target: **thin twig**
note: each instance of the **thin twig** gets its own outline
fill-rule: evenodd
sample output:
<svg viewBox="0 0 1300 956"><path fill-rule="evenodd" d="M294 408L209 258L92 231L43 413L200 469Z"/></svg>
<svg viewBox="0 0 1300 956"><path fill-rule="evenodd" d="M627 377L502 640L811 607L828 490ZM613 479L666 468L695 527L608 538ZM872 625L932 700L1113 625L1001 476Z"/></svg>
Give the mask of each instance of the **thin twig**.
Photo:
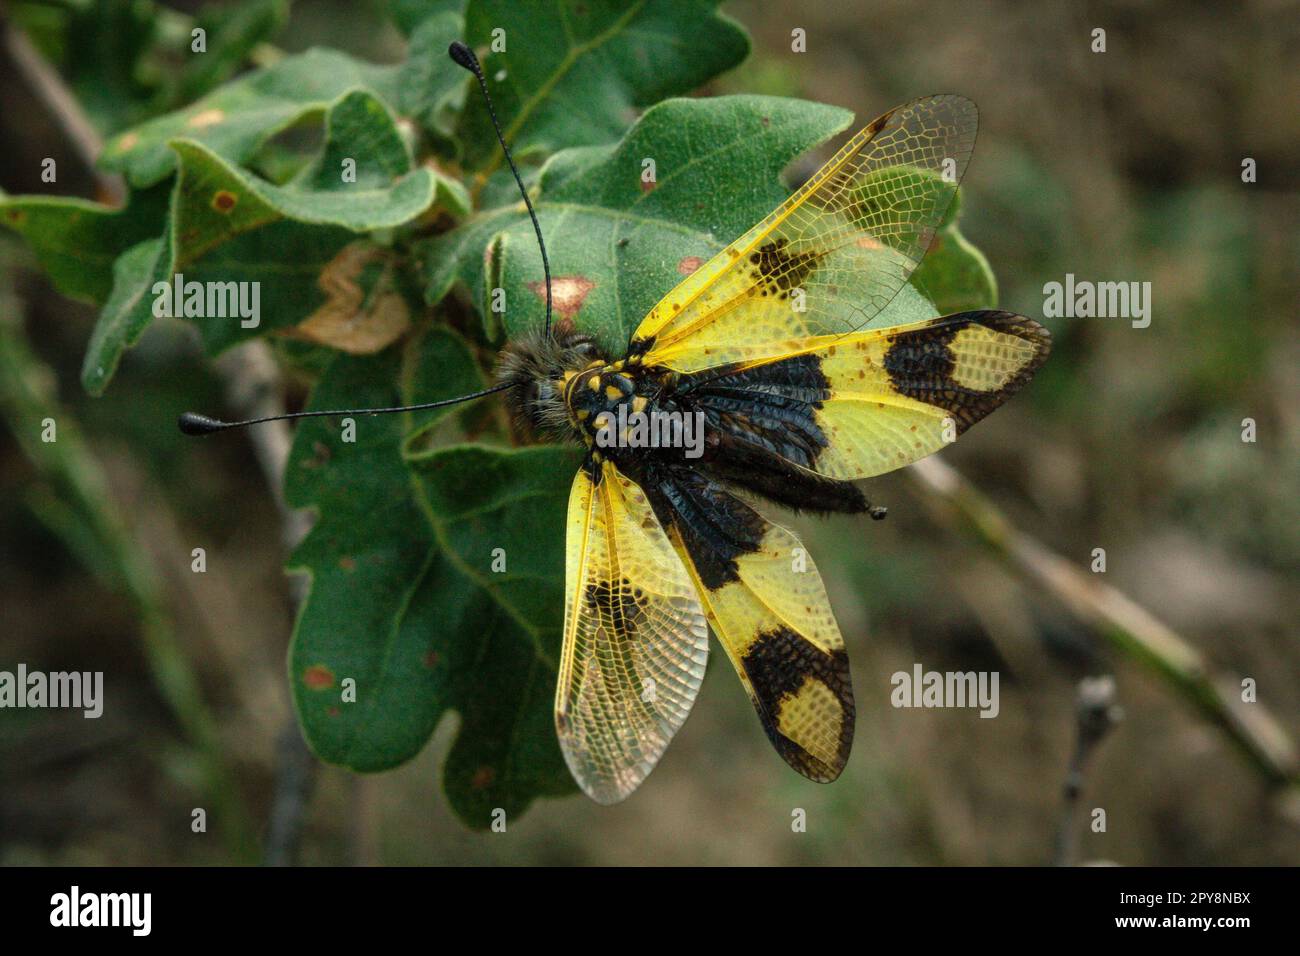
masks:
<svg viewBox="0 0 1300 956"><path fill-rule="evenodd" d="M295 861L302 831L306 807L314 788L317 764L304 739L295 717L289 717L278 738L272 809L263 848L263 861L268 865L290 865ZM228 404L243 418L273 417L285 413L280 372L268 345L255 339L227 353L215 363L225 385ZM281 513L283 542L287 551L292 551L308 532L311 523L306 513L289 508L283 493L283 482L293 436L286 422L273 420L247 431L265 480ZM293 577L290 586L295 609L305 597L306 578Z"/></svg>
<svg viewBox="0 0 1300 956"><path fill-rule="evenodd" d="M1295 790L1300 769L1295 746L1287 733L1262 703L1244 704L1240 699L1240 681L1226 674L1212 672L1200 652L1152 614L1117 589L1101 581L1013 526L996 506L952 468L932 456L907 469L921 492L921 498L949 523L984 546L1058 600L1077 618L1121 653L1160 676L1206 720L1223 731L1267 782Z"/></svg>
<svg viewBox="0 0 1300 956"><path fill-rule="evenodd" d="M314 787L317 762L307 747L295 719L291 717L282 729L277 741L274 791L263 847L263 863L268 866L290 866L296 862L304 824L306 806Z"/></svg>
<svg viewBox="0 0 1300 956"><path fill-rule="evenodd" d="M1116 685L1113 677L1104 675L1098 677L1086 678L1079 683L1076 704L1077 725L1075 746L1063 786L1064 807L1057 837L1056 864L1060 866L1073 866L1078 862L1079 800L1082 793L1087 769L1093 753L1100 742L1122 718L1122 709L1115 703Z"/></svg>
<svg viewBox="0 0 1300 956"><path fill-rule="evenodd" d="M96 165L104 146L102 138L58 73L40 54L23 31L11 22L2 22L0 28L4 34L5 47L18 70L28 82L34 92L57 122L75 151L95 180L100 198L111 205L122 205L126 196L125 182L120 175L104 173Z"/></svg>

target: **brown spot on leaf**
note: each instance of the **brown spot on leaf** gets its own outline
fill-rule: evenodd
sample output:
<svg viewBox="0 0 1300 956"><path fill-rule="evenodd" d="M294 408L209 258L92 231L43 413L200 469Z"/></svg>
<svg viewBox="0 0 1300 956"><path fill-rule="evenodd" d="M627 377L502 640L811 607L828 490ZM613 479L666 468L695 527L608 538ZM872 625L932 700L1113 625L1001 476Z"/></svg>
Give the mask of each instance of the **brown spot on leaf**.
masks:
<svg viewBox="0 0 1300 956"><path fill-rule="evenodd" d="M117 151L124 152L130 150L138 143L139 137L136 132L128 132L119 139L116 144Z"/></svg>
<svg viewBox="0 0 1300 956"><path fill-rule="evenodd" d="M223 110L219 109L209 109L195 114L187 121L187 125L193 128L204 128L221 123L225 118L225 114Z"/></svg>
<svg viewBox="0 0 1300 956"><path fill-rule="evenodd" d="M440 654L435 650L431 650L425 654L422 660L425 667L432 669L436 667L440 660Z"/></svg>
<svg viewBox="0 0 1300 956"><path fill-rule="evenodd" d="M704 259L698 256L688 256L681 259L677 266L677 271L683 275L690 275L695 271L704 263Z"/></svg>
<svg viewBox="0 0 1300 956"><path fill-rule="evenodd" d="M642 192L647 194L654 190L657 184L655 180L648 180L642 179L640 185Z"/></svg>
<svg viewBox="0 0 1300 956"><path fill-rule="evenodd" d="M11 209L6 212L6 218L11 222L16 224L21 223L25 220L25 212L17 209Z"/></svg>
<svg viewBox="0 0 1300 956"><path fill-rule="evenodd" d="M409 309L405 299L396 287L395 267L390 254L380 246L358 241L345 247L322 270L317 284L328 300L290 332L292 336L358 355L366 355L378 352L402 336L410 327ZM363 274L371 277L366 286L362 285Z"/></svg>
<svg viewBox="0 0 1300 956"><path fill-rule="evenodd" d="M234 208L238 201L238 197L232 192L225 190L221 190L214 194L212 201L212 207L219 212L223 213L227 213Z"/></svg>
<svg viewBox="0 0 1300 956"><path fill-rule="evenodd" d="M310 666L303 671L302 678L304 685L310 690L324 690L334 686L335 677L333 673L328 667L319 664Z"/></svg>
<svg viewBox="0 0 1300 956"><path fill-rule="evenodd" d="M341 569L347 572L351 572L355 570L356 566L356 562L353 557L344 555L346 556L339 557L338 564Z"/></svg>
<svg viewBox="0 0 1300 956"><path fill-rule="evenodd" d="M495 778L495 772L494 768L485 765L477 768L472 777L470 783L471 787L476 790L481 790L486 788L492 784Z"/></svg>
<svg viewBox="0 0 1300 956"><path fill-rule="evenodd" d="M552 277L552 302L554 312L562 318L572 318L581 308L589 292L595 287L595 283L584 276L568 276ZM527 287L545 304L546 298L546 287L544 279L527 283Z"/></svg>

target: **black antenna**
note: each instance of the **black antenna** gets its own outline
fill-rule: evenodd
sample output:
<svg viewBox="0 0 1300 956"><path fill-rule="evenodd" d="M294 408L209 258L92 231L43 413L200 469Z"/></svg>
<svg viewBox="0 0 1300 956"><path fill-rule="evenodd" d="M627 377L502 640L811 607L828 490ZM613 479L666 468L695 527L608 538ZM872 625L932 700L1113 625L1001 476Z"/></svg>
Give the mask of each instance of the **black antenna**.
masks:
<svg viewBox="0 0 1300 956"><path fill-rule="evenodd" d="M514 383L503 383L455 398L412 405L383 408L322 410L291 413L229 423L207 416L191 412L182 413L177 421L180 431L187 435L195 436L274 421L314 417L387 414L422 410L452 405L487 396L510 388ZM449 56L459 65L470 71L476 76L486 102L493 126L530 215L538 241L544 269L546 294L546 336L550 335L552 312L552 286L549 264L540 226L533 207L505 140L491 101L482 69L477 58L471 49L459 41L454 41L449 47Z"/></svg>
<svg viewBox="0 0 1300 956"><path fill-rule="evenodd" d="M552 287L548 258L540 226L532 204L505 140L491 100L483 70L474 52L461 41L453 41L448 48L449 55L456 63L474 74L484 97L492 124L530 216L539 245L545 275L546 305L545 335L549 338L552 318Z"/></svg>
<svg viewBox="0 0 1300 956"><path fill-rule="evenodd" d="M186 412L179 416L178 425L185 435L202 435L227 429L243 427L273 421L326 416L373 415L423 410L452 405L490 395L511 387L514 383L506 382L469 394L454 398L412 405L383 408L323 410L297 412L229 423L196 413Z"/></svg>

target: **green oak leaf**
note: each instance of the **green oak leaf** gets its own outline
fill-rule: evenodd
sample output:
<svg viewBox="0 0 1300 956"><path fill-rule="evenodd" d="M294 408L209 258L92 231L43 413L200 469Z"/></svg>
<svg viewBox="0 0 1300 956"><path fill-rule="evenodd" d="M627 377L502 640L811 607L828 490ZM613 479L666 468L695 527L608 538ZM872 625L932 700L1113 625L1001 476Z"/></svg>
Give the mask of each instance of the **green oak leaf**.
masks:
<svg viewBox="0 0 1300 956"><path fill-rule="evenodd" d="M454 786L449 772L446 791L454 807L471 825L486 826L493 807L525 806L536 795L562 795L577 789L557 747L553 714L563 610L564 542L568 491L581 458L573 448L553 446L511 449L478 445L464 445L409 452L407 457L444 557L492 603L477 632L464 637L479 649L491 674L474 675L466 685L474 706L464 711L463 731L447 762L461 771L454 777L478 782L470 787Z"/></svg>
<svg viewBox="0 0 1300 956"><path fill-rule="evenodd" d="M322 273L352 242L369 242L342 228L303 224L292 220L281 220L237 236L193 262L177 259L171 271L183 275L185 282L259 282L260 325L246 330L236 318L207 315L188 319L198 327L206 350L215 355L245 340L299 324L327 300L319 282Z"/></svg>
<svg viewBox="0 0 1300 956"><path fill-rule="evenodd" d="M314 162L298 178L280 187L231 164L196 140L177 139L171 143L180 163L180 189L177 226L183 256L196 257L231 236L282 218L318 225L333 225L361 233L400 225L423 213L434 201L437 185L435 173L427 168L411 170L409 157L394 121L382 103L367 91L355 90L342 95L326 115L326 142ZM356 182L343 182L344 161L354 162Z"/></svg>
<svg viewBox="0 0 1300 956"><path fill-rule="evenodd" d="M83 386L92 396L101 394L114 373L124 352L135 344L153 319L151 291L156 283L170 280L173 251L170 228L160 238L150 239L133 246L120 256L114 264L112 290L97 320L84 357L81 375Z"/></svg>
<svg viewBox="0 0 1300 956"><path fill-rule="evenodd" d="M206 50L202 54L192 52L187 46L184 67L177 78L173 102L187 102L205 93L231 77L243 64L252 50L259 44L270 39L287 21L289 10L288 0L242 0L236 3L206 6L199 11L193 25L206 31ZM187 33L185 38L188 44L191 38Z"/></svg>
<svg viewBox="0 0 1300 956"><path fill-rule="evenodd" d="M175 158L168 143L182 137L196 140L233 163L245 163L268 138L311 115L323 113L330 103L348 90L359 86L370 88L390 69L363 63L339 52L325 49L312 49L225 85L186 108L139 125L109 141L99 163L106 169L124 173L134 186L149 185L167 177L175 169Z"/></svg>
<svg viewBox="0 0 1300 956"><path fill-rule="evenodd" d="M168 113L117 135L106 144L99 165L124 174L134 186L153 185L175 170L175 158L168 145L175 139L194 139L232 165L247 165L281 132L312 120L349 91L364 88L400 114L447 138L464 94L464 71L447 59L447 44L461 34L460 14L444 12L428 18L413 30L406 60L394 65L369 64L332 49L309 49L236 79L176 112Z"/></svg>
<svg viewBox="0 0 1300 956"><path fill-rule="evenodd" d="M164 220L171 190L168 185L132 193L127 207L117 208L73 197L0 195L0 224L9 227L23 236L57 290L68 297L98 304L106 302L112 288L114 261L129 248L157 234Z"/></svg>
<svg viewBox="0 0 1300 956"><path fill-rule="evenodd" d="M16 21L22 22L47 57L56 63L93 125L104 134L111 134L205 93L238 71L256 46L270 38L287 19L288 0L217 0L199 7L193 18L150 0L96 0L92 2L45 4L13 4ZM200 52L193 49L192 27L205 30L205 48Z"/></svg>
<svg viewBox="0 0 1300 956"><path fill-rule="evenodd" d="M408 116L444 141L452 136L467 93L465 72L450 61L447 51L452 41L460 39L463 32L463 19L458 12L436 12L417 25L410 39L410 48L399 79L396 107L403 115Z"/></svg>
<svg viewBox="0 0 1300 956"><path fill-rule="evenodd" d="M390 0L388 5L395 24L402 33L409 36L431 17L444 13L451 13L459 17L463 17L466 0Z"/></svg>
<svg viewBox="0 0 1300 956"><path fill-rule="evenodd" d="M196 140L177 140L172 143L180 168L165 241L152 248L159 258L139 252L116 268L111 305L103 309L83 364L83 384L93 395L103 392L124 351L136 342L155 316L153 286L179 272L186 282L259 282L261 325L249 329L229 315L194 317L209 351L216 353L245 339L298 323L325 300L317 282L323 269L360 233L396 226L416 218L440 200L459 210L467 200L458 184L440 185L442 177L427 168L412 169L410 158L395 121L382 102L364 89L343 93L326 111L326 139L316 159L293 181L280 187L233 165ZM356 182L343 182L342 161L355 157Z"/></svg>
<svg viewBox="0 0 1300 956"><path fill-rule="evenodd" d="M582 329L593 333L611 354L619 354L644 314L697 263L706 260L776 207L789 193L779 174L795 157L847 127L852 114L835 107L786 98L731 96L704 100L670 100L650 108L617 144L561 151L542 168L535 203L550 257L557 314L571 316ZM436 303L458 280L466 286L484 314L489 288L505 289L504 330L510 338L541 324L545 312L540 256L530 222L521 204L480 213L423 248L428 300ZM655 184L642 182L645 158L655 160Z"/></svg>
<svg viewBox="0 0 1300 956"><path fill-rule="evenodd" d="M687 92L740 63L749 52L748 37L739 25L717 13L718 0L540 0L528 4L508 0L469 0L465 9L465 41L480 51L495 106L507 139L519 156L618 139L636 110ZM490 172L502 161L484 104L475 98L464 113L459 131L468 167ZM505 41L505 52L493 51L494 37Z"/></svg>
<svg viewBox="0 0 1300 956"><path fill-rule="evenodd" d="M325 761L366 772L388 769L416 755L448 709L461 712L461 727L442 774L452 808L472 827L487 828L494 807L517 815L537 796L571 792L573 786L555 740L551 715L555 675L554 658L540 653L537 638L467 571L461 556L444 551L443 537L459 537L458 527L440 533L428 519L428 505L403 457L404 439L421 435L452 409L438 409L402 415L356 419L356 442L344 442L338 419L309 419L297 431L286 474L285 496L291 505L316 510L316 525L294 554L290 567L311 574L311 588L296 625L289 657L295 704L311 747ZM408 348L405 363L395 349L366 359L340 355L330 365L313 393L309 407L379 406L439 399L480 387L481 379L467 345L450 331L434 330ZM492 523L491 502L482 497L479 522ZM355 681L356 702L343 700L343 681ZM552 533L562 535L561 516Z"/></svg>
<svg viewBox="0 0 1300 956"><path fill-rule="evenodd" d="M659 100L693 90L743 59L749 43L712 0L392 0L391 8L409 42L404 62L372 66L332 50L308 50L229 82L188 107L120 134L109 143L102 164L125 174L135 191L122 212L75 200L0 196L0 221L23 233L61 291L104 303L82 366L84 387L97 394L155 317L156 286L182 273L186 281L258 282L262 325L243 330L237 317L193 317L209 351L299 323L327 300L321 274L364 262L348 279L377 299L393 264L414 249L432 306L460 284L483 314L487 337L494 342L540 327L545 309L541 261L531 227L469 77L446 58L446 44L461 36L480 51L509 138L519 155L546 162L523 170L549 245L559 317L571 318L617 354L647 310L683 277L787 198L782 172L796 157L848 127L851 114L831 106L771 97ZM469 826L486 828L498 807L515 816L537 798L575 791L555 738L552 711L564 600L566 502L580 454L575 448L447 444L448 434L492 424L444 407L390 416L355 416L355 441L346 440L338 418L307 418L297 430L285 478L286 501L315 512L316 522L289 562L312 579L294 629L288 664L295 707L310 745L323 760L361 772L385 771L416 756L449 710L461 721L441 776L450 805ZM284 338L279 350L319 375L308 408L376 407L449 398L483 385L474 350L457 332L436 325L366 358ZM225 77L283 8L281 0L247 0L222 21L218 58L190 64L165 81L136 71L157 46L152 32L117 40L96 113L115 125ZM884 327L993 303L997 290L986 262L959 232L955 200L924 262L874 324ZM474 188L410 157L429 149L463 156ZM324 121L324 143L309 161L290 129ZM114 22L136 23L147 0L99 5ZM488 309L488 292L505 290L504 314ZM341 177L346 160L356 160L356 182ZM507 49L490 49L499 28Z"/></svg>
<svg viewBox="0 0 1300 956"><path fill-rule="evenodd" d="M408 453L408 461L418 477L432 519L447 552L469 576L488 592L532 635L538 653L554 664L558 657L558 639L563 605L564 515L570 487L581 458L573 448L554 446L508 449L469 444ZM491 571L496 548L505 548L505 571Z"/></svg>
<svg viewBox="0 0 1300 956"><path fill-rule="evenodd" d="M996 307L998 296L996 279L985 256L961 232L959 222L962 197L958 191L922 262L911 277L911 283L925 294L935 305L941 314Z"/></svg>
<svg viewBox="0 0 1300 956"><path fill-rule="evenodd" d="M153 4L136 0L105 0L96 3L70 4L62 39L61 65L77 101L100 132L107 134L151 115L161 94L162 76L146 68L146 62L159 41L159 24Z"/></svg>

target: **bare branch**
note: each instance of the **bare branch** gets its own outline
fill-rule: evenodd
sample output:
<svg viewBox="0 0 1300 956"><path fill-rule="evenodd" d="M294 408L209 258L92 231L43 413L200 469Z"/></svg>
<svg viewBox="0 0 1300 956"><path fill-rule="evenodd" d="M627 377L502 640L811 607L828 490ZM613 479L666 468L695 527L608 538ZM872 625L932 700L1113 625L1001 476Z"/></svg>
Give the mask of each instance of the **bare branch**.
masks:
<svg viewBox="0 0 1300 956"><path fill-rule="evenodd" d="M1274 785L1296 787L1300 767L1295 746L1284 729L1261 703L1244 704L1240 698L1240 679L1211 670L1198 650L1122 592L1091 575L1013 526L996 506L951 467L931 456L906 470L918 486L922 498L942 519L982 545L1061 602L1073 615L1125 656L1159 675L1206 720L1221 729L1265 779Z"/></svg>
<svg viewBox="0 0 1300 956"><path fill-rule="evenodd" d="M263 861L269 865L290 865L295 861L307 804L314 788L316 761L305 742L295 717L291 717L278 738L272 810L263 846ZM244 419L276 416L285 413L279 369L268 346L258 339L236 348L215 363L225 385L228 403ZM301 541L311 526L307 513L290 509L283 496L283 481L292 442L292 433L286 422L276 420L253 428L247 432L265 479L282 515L282 541L289 552ZM291 578L291 593L296 608L305 596L306 578Z"/></svg>
<svg viewBox="0 0 1300 956"><path fill-rule="evenodd" d="M0 24L3 31L5 48L19 71L54 118L86 167L95 179L101 198L113 205L120 205L125 201L126 189L122 176L101 172L96 165L104 146L102 138L58 73L38 52L25 33L11 22Z"/></svg>
<svg viewBox="0 0 1300 956"><path fill-rule="evenodd" d="M1069 765L1063 789L1064 805L1057 838L1056 865L1073 866L1078 862L1079 802L1083 790L1086 772L1093 753L1101 741L1122 718L1122 709L1115 703L1116 689L1115 679L1108 674L1099 677L1087 678L1079 682L1076 704L1077 726L1075 748Z"/></svg>

